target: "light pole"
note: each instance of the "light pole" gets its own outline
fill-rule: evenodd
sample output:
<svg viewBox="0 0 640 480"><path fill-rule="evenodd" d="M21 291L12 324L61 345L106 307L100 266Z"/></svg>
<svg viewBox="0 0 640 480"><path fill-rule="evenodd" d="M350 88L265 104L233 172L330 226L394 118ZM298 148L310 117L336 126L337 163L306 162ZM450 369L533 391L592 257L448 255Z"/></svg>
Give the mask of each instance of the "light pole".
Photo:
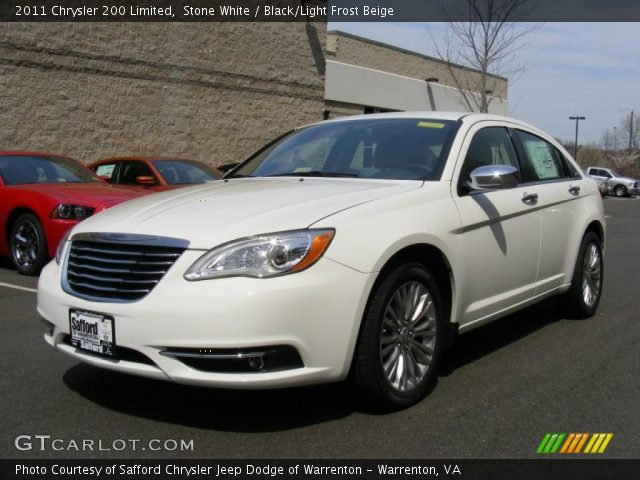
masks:
<svg viewBox="0 0 640 480"><path fill-rule="evenodd" d="M614 134L614 144L613 149L614 153L616 152L617 148L617 126L613 126Z"/></svg>
<svg viewBox="0 0 640 480"><path fill-rule="evenodd" d="M579 122L580 120L584 120L587 118L584 116L572 116L568 118L571 120L575 120L576 124L575 138L574 151L574 158L577 162L578 139L578 128Z"/></svg>

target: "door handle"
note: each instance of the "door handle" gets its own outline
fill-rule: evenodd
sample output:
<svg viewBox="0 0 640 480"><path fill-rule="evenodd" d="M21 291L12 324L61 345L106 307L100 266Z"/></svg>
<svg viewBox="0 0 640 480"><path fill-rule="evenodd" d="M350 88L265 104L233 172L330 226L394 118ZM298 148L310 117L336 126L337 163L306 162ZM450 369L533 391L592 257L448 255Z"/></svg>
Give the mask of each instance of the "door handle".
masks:
<svg viewBox="0 0 640 480"><path fill-rule="evenodd" d="M569 190L567 191L573 195L578 195L580 192L580 187L578 186L570 186Z"/></svg>
<svg viewBox="0 0 640 480"><path fill-rule="evenodd" d="M538 194L536 193L527 194L525 193L522 197L522 201L526 204L534 204L537 202L538 198Z"/></svg>

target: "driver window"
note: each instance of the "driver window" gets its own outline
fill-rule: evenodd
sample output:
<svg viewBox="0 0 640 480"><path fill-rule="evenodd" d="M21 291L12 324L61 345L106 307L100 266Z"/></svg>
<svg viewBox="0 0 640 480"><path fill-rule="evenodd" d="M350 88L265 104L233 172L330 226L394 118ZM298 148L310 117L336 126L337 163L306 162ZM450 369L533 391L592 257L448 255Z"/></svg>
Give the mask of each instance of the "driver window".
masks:
<svg viewBox="0 0 640 480"><path fill-rule="evenodd" d="M502 127L488 127L478 131L474 136L468 149L459 177L459 184L461 188L470 180L470 173L475 169L482 166L491 165L507 165L519 168L516 152L506 128Z"/></svg>
<svg viewBox="0 0 640 480"><path fill-rule="evenodd" d="M153 173L149 167L143 162L137 161L128 161L123 163L120 169L120 177L118 183L122 184L131 185L136 185L136 178L139 176L150 176L155 179Z"/></svg>

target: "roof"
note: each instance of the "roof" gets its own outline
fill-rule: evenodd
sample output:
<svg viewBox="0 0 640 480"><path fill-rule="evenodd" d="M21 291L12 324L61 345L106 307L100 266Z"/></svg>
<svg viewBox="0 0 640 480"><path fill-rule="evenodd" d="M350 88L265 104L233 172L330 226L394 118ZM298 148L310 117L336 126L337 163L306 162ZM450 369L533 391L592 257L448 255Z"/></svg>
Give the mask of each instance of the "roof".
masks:
<svg viewBox="0 0 640 480"><path fill-rule="evenodd" d="M65 158L75 160L75 159L66 155L62 154L48 152L36 151L0 151L0 156L28 156L49 158L50 157L61 158Z"/></svg>
<svg viewBox="0 0 640 480"><path fill-rule="evenodd" d="M439 58L430 56L406 49L381 42L338 30L329 30L326 35L335 34L373 45L385 48L409 55L426 60L446 65L449 63ZM470 71L476 73L482 73L480 70L459 64L451 63L452 66L459 69ZM508 78L487 72L487 75L493 78L499 79L508 82Z"/></svg>
<svg viewBox="0 0 640 480"><path fill-rule="evenodd" d="M479 121L504 121L518 124L536 130L540 130L534 126L513 118L489 113L440 111L404 111L402 112L392 112L372 114L363 114L336 118L313 123L311 125L346 122L350 121L359 120L390 119L417 119L432 120L455 121L468 120L472 122Z"/></svg>
<svg viewBox="0 0 640 480"><path fill-rule="evenodd" d="M184 158L176 157L150 156L116 156L112 157L107 157L97 160L93 163L108 161L150 161L161 160L184 161L197 162L197 160L188 159Z"/></svg>

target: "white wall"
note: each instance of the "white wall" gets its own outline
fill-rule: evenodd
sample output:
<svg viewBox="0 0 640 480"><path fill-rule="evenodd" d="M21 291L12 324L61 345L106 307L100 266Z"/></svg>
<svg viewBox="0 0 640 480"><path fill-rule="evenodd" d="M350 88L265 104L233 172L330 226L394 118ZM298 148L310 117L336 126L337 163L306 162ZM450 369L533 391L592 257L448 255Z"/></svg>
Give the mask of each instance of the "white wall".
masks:
<svg viewBox="0 0 640 480"><path fill-rule="evenodd" d="M433 83L429 85L423 80L402 76L368 68L351 65L327 59L326 66L325 99L340 102L378 107L387 109L409 111L421 110L456 111L466 111L464 104L460 100L460 94L455 88ZM490 104L490 113L508 115L508 101L496 97Z"/></svg>

